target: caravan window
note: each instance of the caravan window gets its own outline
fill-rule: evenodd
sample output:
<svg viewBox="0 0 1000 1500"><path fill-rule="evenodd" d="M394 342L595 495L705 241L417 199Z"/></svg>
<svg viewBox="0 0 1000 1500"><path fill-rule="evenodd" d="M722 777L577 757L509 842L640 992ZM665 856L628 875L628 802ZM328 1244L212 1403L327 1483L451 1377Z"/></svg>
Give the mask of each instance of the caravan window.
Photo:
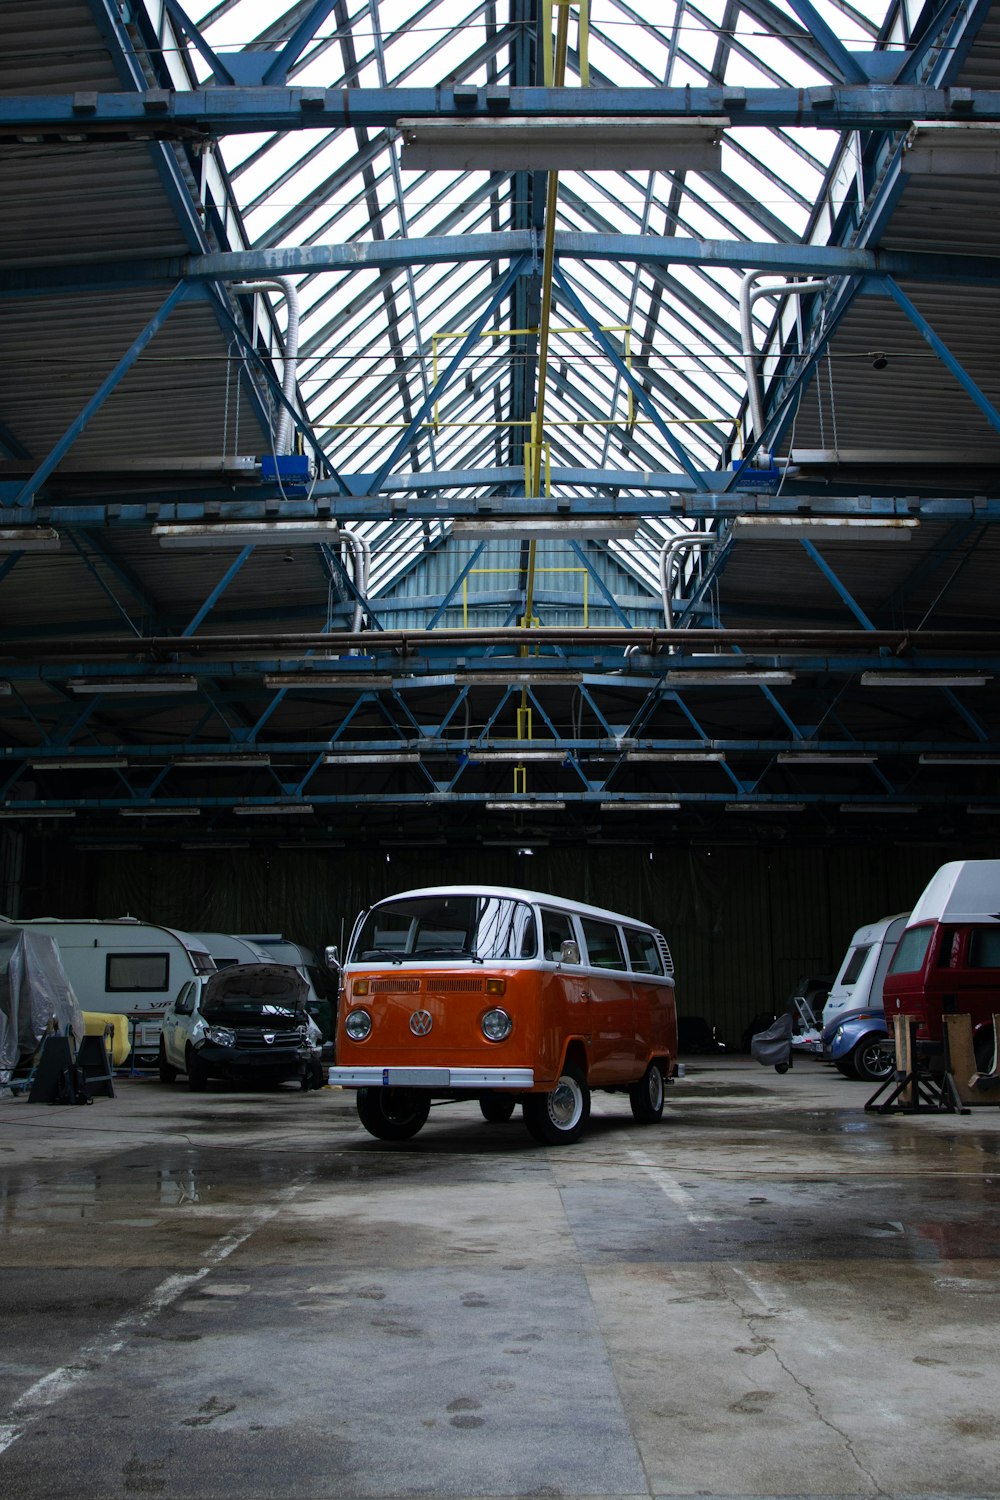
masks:
<svg viewBox="0 0 1000 1500"><path fill-rule="evenodd" d="M860 975L866 959L871 951L871 945L860 945L852 950L849 960L839 981L841 985L852 985L856 983Z"/></svg>
<svg viewBox="0 0 1000 1500"><path fill-rule="evenodd" d="M169 953L124 952L107 954L105 988L107 993L124 992L165 992L169 986Z"/></svg>

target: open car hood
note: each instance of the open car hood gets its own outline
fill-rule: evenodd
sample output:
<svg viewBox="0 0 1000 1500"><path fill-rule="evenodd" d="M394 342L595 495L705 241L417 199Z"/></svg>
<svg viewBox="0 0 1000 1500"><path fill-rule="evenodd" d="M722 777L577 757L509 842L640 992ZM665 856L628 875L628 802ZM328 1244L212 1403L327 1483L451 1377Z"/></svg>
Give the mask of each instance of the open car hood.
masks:
<svg viewBox="0 0 1000 1500"><path fill-rule="evenodd" d="M308 983L296 969L288 964L233 964L212 974L204 981L199 1007L202 1013L233 1007L262 1008L272 1007L293 1012L304 1011L308 992Z"/></svg>

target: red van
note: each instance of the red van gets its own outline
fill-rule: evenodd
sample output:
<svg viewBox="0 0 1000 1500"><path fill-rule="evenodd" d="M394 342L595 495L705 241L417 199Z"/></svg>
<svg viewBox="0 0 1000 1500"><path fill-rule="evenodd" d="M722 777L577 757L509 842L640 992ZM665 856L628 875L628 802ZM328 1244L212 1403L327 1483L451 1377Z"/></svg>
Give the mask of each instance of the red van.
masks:
<svg viewBox="0 0 1000 1500"><path fill-rule="evenodd" d="M967 860L947 863L938 870L918 900L898 944L883 984L886 1021L900 1013L918 1018L917 1042L926 1053L939 1051L943 1040L943 1014L970 1013L978 1068L986 1071L993 1067L995 1044L992 1016L1000 1011L1000 860Z"/></svg>

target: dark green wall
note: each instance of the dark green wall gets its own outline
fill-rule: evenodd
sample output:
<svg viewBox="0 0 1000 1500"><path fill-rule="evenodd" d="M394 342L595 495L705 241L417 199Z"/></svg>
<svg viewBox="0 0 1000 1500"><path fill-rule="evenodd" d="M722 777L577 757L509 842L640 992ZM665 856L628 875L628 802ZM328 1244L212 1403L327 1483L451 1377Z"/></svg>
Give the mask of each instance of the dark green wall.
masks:
<svg viewBox="0 0 1000 1500"><path fill-rule="evenodd" d="M654 922L665 932L675 957L679 1012L710 1018L731 1045L737 1042L750 1017L784 1003L801 975L834 973L855 927L910 907L937 866L971 851L944 847L751 847L671 848L652 853L624 848L560 850L541 848L530 858L511 849L409 850L369 853L340 850L313 851L125 852L90 854L46 842L33 847L18 915L76 917L132 916L190 930L279 932L321 951L328 942L343 944L358 911L376 898L416 886L452 882L522 885L599 904Z"/></svg>

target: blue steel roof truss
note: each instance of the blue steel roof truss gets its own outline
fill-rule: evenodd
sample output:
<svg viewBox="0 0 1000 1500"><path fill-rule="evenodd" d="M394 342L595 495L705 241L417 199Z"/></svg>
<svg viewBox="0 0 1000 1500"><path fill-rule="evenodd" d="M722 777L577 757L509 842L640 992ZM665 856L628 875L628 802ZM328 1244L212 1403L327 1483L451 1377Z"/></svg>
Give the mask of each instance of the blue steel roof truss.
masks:
<svg viewBox="0 0 1000 1500"><path fill-rule="evenodd" d="M899 139L912 121L1000 120L1000 92L954 87L989 8L972 0L946 21L956 48L945 72L928 24L909 53L883 50L898 17L788 0L797 21L763 0L728 6L719 23L689 6L685 31L616 0L591 7L589 87L554 89L544 84L542 7L515 0L506 24L477 6L478 44L449 0L436 0L393 31L388 3L356 17L324 0L246 31L250 7L165 4L189 87L181 89L147 29L151 89L113 7L93 6L130 93L20 98L0 91L0 138L74 131L88 144L145 133L192 249L188 257L0 268L0 296L73 297L86 287L175 286L170 298L76 419L33 461L15 429L4 430L0 523L65 531L111 613L107 622L18 623L2 665L0 765L7 815L62 811L106 823L119 810L178 811L224 830L236 806L311 805L318 822L397 807L415 818L450 808L470 829L510 784L508 753L521 752L523 807L572 833L607 801L674 801L668 837L715 828L733 797L788 816L800 805L829 833L845 800L884 809L919 800L959 814L970 798L919 767L923 757L1000 751L1000 719L952 678L992 678L1000 668L1000 635L891 633L896 615L921 608L952 550L1000 516L1000 492L970 493L958 471L916 496L865 476L798 473L768 491L755 482L760 458L792 443L804 392L868 296L892 297L995 433L998 406L903 283L998 285L996 247L969 257L878 245L901 199ZM240 371L263 425L284 405L318 470L304 497L256 479L239 489L180 471L161 486L103 473L72 472L77 439L113 399L171 309L205 282L223 334L241 341ZM619 172L619 200L601 172L568 173L558 213L555 279L563 310L585 335L552 334L548 445L553 461L543 493L529 495L521 470L539 375L537 327L544 172L453 172L430 234L413 235L440 194L431 172L404 181L395 146L399 118L534 120L560 114L726 118L732 151L725 172ZM726 632L739 516L877 517L953 526L900 569L883 600L844 554L801 542L857 631L816 645L800 608L765 646L746 624ZM377 586L364 592L328 546L308 548L327 598L320 628L292 635L290 601L252 602L261 548L237 547L221 568L198 565L200 595L150 610L151 559L116 540L148 536L149 523L311 520L350 521L377 544ZM471 587L493 541L464 550L448 539L451 519L635 517L634 541L567 543L566 557L591 581L591 608L606 625L551 639L546 616L570 596L540 589L532 600L541 627L527 654L502 637L447 636L490 597L513 625L528 605L526 547L512 592ZM740 448L741 353L734 276L752 268L833 278L792 332L779 333L781 302L756 319L767 423ZM827 245L802 235L818 221L825 157L802 133L867 131L869 175L883 139L880 178L851 239ZM292 401L233 300L232 281L295 274L309 307ZM238 243L208 242L168 142L186 142L191 153L244 131L269 137L229 163L228 183L243 196L248 238ZM658 630L657 548L689 524L719 526L730 541L683 582L677 636ZM892 714L861 705L864 671L924 674L911 693L946 707L948 719L908 700L901 737ZM74 691L111 677L148 684L148 698L93 694L81 708ZM795 751L842 759L821 785L787 767ZM184 763L211 751L229 759L225 793ZM781 36L788 64L737 26L741 14ZM0 562L0 602L31 561L16 550ZM44 761L74 762L68 788L87 780L85 795L50 796L58 772ZM744 589L736 618L782 620ZM332 753L354 768L350 790L330 790ZM144 635L108 580L114 576L142 606ZM647 604L620 604L611 559ZM347 229L338 248L315 238L316 218ZM24 796L24 770L41 767L46 795ZM735 686L701 681L706 668L744 672ZM412 48L423 19L445 23L423 50ZM368 627L363 641L342 628L357 605ZM517 706L530 704L533 735L519 740ZM741 128L772 133L773 165L763 138L742 144ZM157 726L165 709L177 720L166 745ZM481 345L501 309L511 326ZM646 813L621 825L649 839ZM952 589L948 619L966 619ZM387 624L420 617L416 632ZM733 245L709 237L725 224ZM75 661L67 643L87 635Z"/></svg>

